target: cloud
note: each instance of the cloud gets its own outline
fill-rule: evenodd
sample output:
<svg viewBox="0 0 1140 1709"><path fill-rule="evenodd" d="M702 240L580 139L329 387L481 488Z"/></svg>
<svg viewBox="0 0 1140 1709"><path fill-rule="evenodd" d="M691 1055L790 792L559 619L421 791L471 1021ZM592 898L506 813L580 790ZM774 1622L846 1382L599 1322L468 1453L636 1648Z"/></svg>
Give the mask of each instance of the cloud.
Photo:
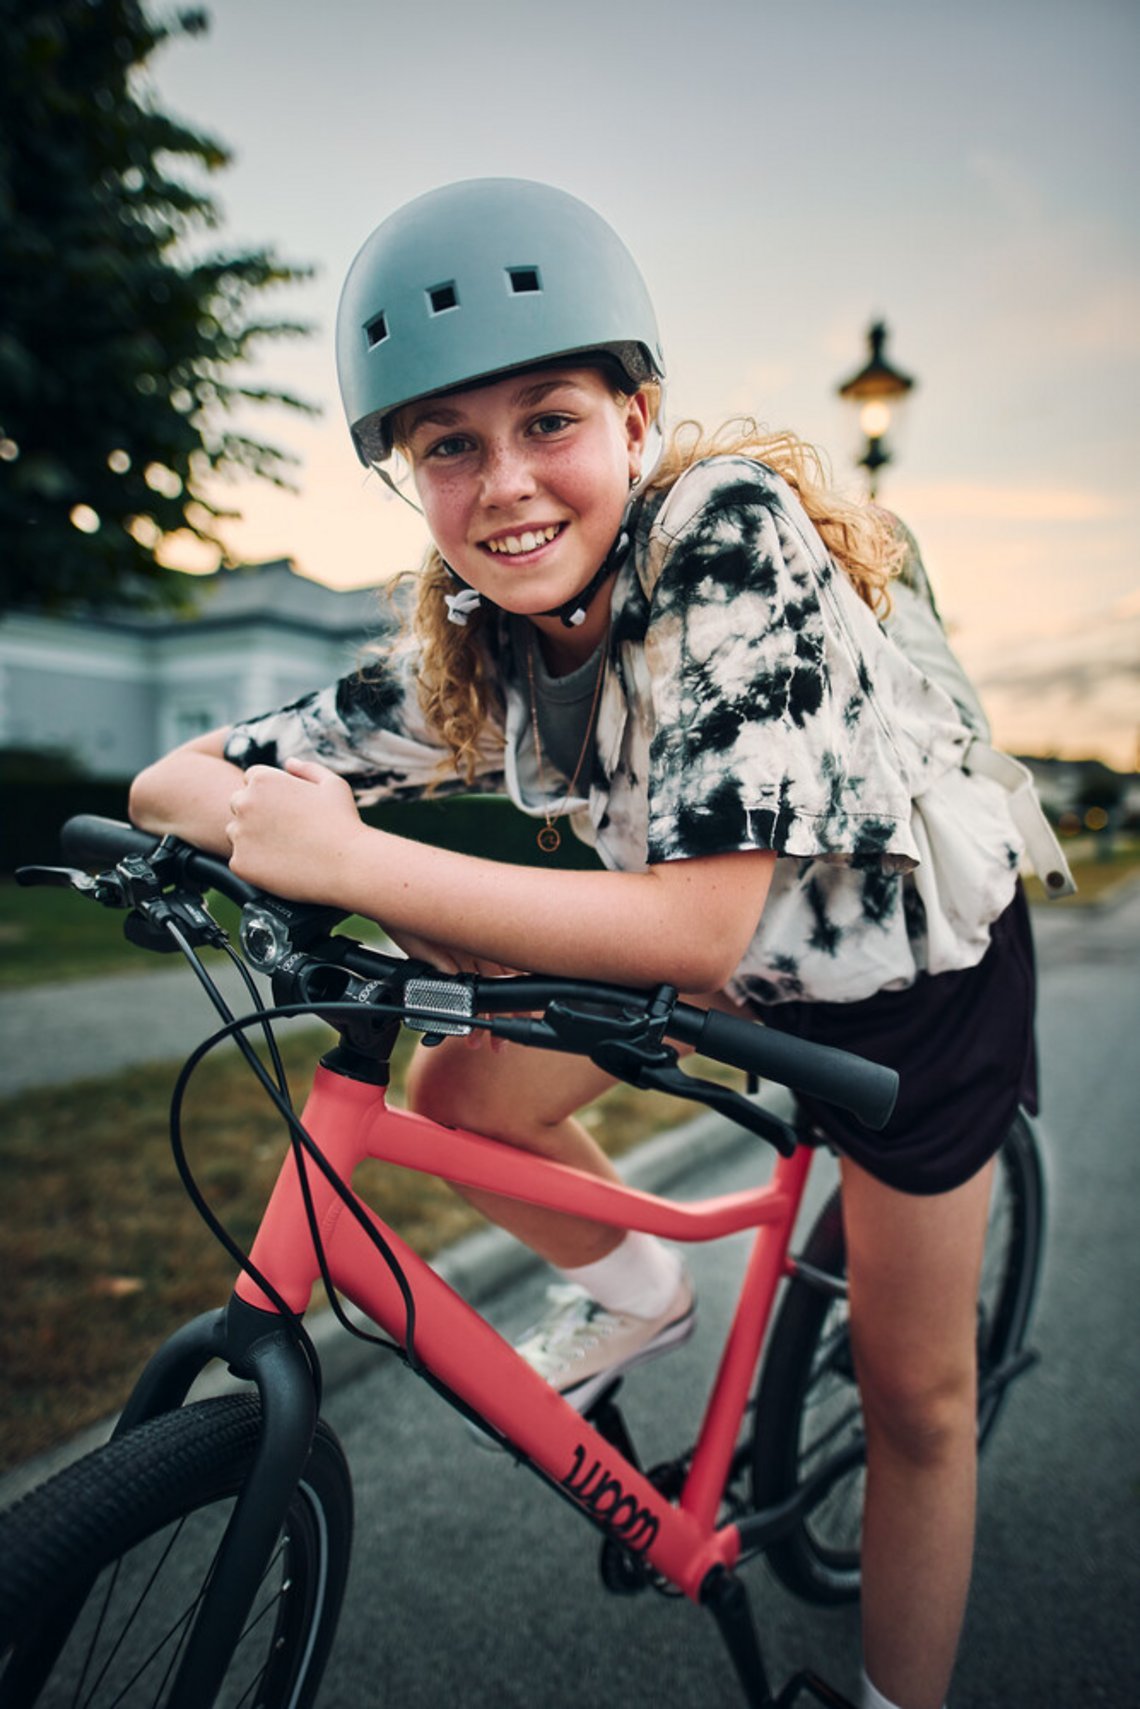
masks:
<svg viewBox="0 0 1140 1709"><path fill-rule="evenodd" d="M1119 769L1130 770L1137 766L1137 746L1140 739L1140 595L1131 595L1068 633L960 651L990 716L999 745L1018 752L1054 753L1069 757L1098 755Z"/></svg>

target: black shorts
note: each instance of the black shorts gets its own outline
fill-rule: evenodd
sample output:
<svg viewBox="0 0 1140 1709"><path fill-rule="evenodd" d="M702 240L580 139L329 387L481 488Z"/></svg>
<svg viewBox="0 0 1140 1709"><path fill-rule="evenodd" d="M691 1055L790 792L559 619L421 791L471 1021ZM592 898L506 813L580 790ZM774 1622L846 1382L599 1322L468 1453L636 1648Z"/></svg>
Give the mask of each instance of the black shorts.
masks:
<svg viewBox="0 0 1140 1709"><path fill-rule="evenodd" d="M979 964L967 970L919 977L913 986L848 1004L798 1002L757 1007L757 1014L769 1025L802 1038L842 1048L896 1069L901 1077L898 1101L887 1127L877 1134L847 1112L814 1100L800 1099L803 1110L827 1140L885 1184L915 1195L945 1192L968 1181L998 1149L1020 1104L1033 1115L1038 1109L1037 1065L1034 1034L1035 978L1033 943L1027 903L1020 885L1012 903L992 926L990 947Z"/></svg>

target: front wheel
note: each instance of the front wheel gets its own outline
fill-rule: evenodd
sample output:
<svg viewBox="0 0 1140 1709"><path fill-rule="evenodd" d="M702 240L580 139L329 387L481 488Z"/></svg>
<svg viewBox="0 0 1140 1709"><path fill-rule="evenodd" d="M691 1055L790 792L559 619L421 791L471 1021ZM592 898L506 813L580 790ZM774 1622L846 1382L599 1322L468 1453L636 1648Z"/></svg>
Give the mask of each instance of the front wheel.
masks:
<svg viewBox="0 0 1140 1709"><path fill-rule="evenodd" d="M865 1443L847 1316L843 1231L838 1190L826 1201L801 1254L804 1270L790 1283L774 1328L758 1392L751 1452L752 1498L757 1511L786 1502L815 1479L812 1503L790 1531L770 1548L767 1559L780 1580L790 1591L814 1603L835 1604L859 1596ZM987 1234L978 1307L979 1447L985 1443L995 1423L1025 1340L1038 1281L1044 1237L1045 1199L1039 1147L1029 1118L1018 1114L999 1152Z"/></svg>
<svg viewBox="0 0 1140 1709"><path fill-rule="evenodd" d="M236 1496L250 1470L260 1434L260 1404L254 1396L234 1396L187 1406L144 1424L69 1467L0 1516L0 1706L4 1709L108 1709L111 1704L151 1709L167 1705L180 1656ZM348 1468L336 1438L322 1423L216 1702L221 1707L306 1709L314 1700L339 1616L351 1545L352 1499Z"/></svg>

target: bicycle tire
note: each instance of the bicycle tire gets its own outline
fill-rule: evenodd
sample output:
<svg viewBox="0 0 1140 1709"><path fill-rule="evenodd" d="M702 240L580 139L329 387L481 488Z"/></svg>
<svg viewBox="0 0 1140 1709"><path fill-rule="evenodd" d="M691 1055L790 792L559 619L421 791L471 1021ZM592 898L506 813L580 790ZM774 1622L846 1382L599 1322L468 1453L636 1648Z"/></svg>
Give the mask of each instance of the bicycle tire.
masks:
<svg viewBox="0 0 1140 1709"><path fill-rule="evenodd" d="M174 1665L235 1497L250 1470L260 1433L260 1402L250 1394L192 1404L154 1419L73 1464L0 1515L0 1704L3 1709L55 1709L56 1704L95 1709L111 1703L156 1709L167 1701ZM348 1465L333 1433L322 1422L252 1610L215 1703L221 1708L310 1709L336 1630L351 1550L352 1496ZM52 1623L75 1621L58 1656Z"/></svg>
<svg viewBox="0 0 1140 1709"><path fill-rule="evenodd" d="M862 1420L848 1331L846 1301L799 1276L789 1284L776 1319L758 1390L750 1455L753 1505L758 1512L792 1498L810 1477L821 1477L818 1502L766 1552L769 1565L786 1588L809 1603L832 1605L857 1599L860 1589L860 1537L863 1495ZM986 1376L1022 1351L1034 1304L1045 1235L1045 1190L1039 1146L1030 1120L1019 1112L999 1152L979 1299L979 1448L988 1440L1007 1394L1007 1384L986 1387ZM838 1189L822 1208L802 1252L805 1263L835 1279L845 1278L845 1255Z"/></svg>

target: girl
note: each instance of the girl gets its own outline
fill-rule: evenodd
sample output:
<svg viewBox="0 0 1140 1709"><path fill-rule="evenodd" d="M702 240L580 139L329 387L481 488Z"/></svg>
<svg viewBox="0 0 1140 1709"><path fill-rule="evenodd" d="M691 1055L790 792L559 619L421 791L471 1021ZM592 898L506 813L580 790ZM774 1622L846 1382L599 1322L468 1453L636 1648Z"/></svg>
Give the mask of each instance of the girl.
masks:
<svg viewBox="0 0 1140 1709"><path fill-rule="evenodd" d="M898 1066L905 1088L890 1130L875 1136L823 1106L812 1113L841 1150L853 1326L868 1438L863 1607L867 1704L938 1709L950 1677L970 1573L975 1457L975 1303L993 1156L1020 1099L1033 1105L1031 948L1016 876L1022 841L985 737L981 714L946 647L910 541L887 516L829 495L811 455L790 436L720 445L676 440L654 464L663 365L651 303L631 257L609 227L576 199L539 184L485 179L423 195L379 226L351 268L338 315L338 372L356 450L385 477L394 452L406 461L434 543L419 584L413 635L334 687L176 750L135 780L134 820L228 855L237 874L273 891L377 917L406 950L450 969L555 971L643 985L664 981ZM614 1374L679 1342L693 1326L693 1290L677 1255L655 1241L473 1193L480 1208L543 1255L570 1282L521 1351L582 1409ZM408 1091L415 1108L607 1176L611 1167L573 1115L608 1084L593 1065L557 1054L497 1053L452 1040L418 1057ZM500 789L537 821L540 848L556 847L568 824L601 855L603 871L541 871L408 844L361 821L357 805L439 789ZM892 577L895 615L921 671L883 629Z"/></svg>

